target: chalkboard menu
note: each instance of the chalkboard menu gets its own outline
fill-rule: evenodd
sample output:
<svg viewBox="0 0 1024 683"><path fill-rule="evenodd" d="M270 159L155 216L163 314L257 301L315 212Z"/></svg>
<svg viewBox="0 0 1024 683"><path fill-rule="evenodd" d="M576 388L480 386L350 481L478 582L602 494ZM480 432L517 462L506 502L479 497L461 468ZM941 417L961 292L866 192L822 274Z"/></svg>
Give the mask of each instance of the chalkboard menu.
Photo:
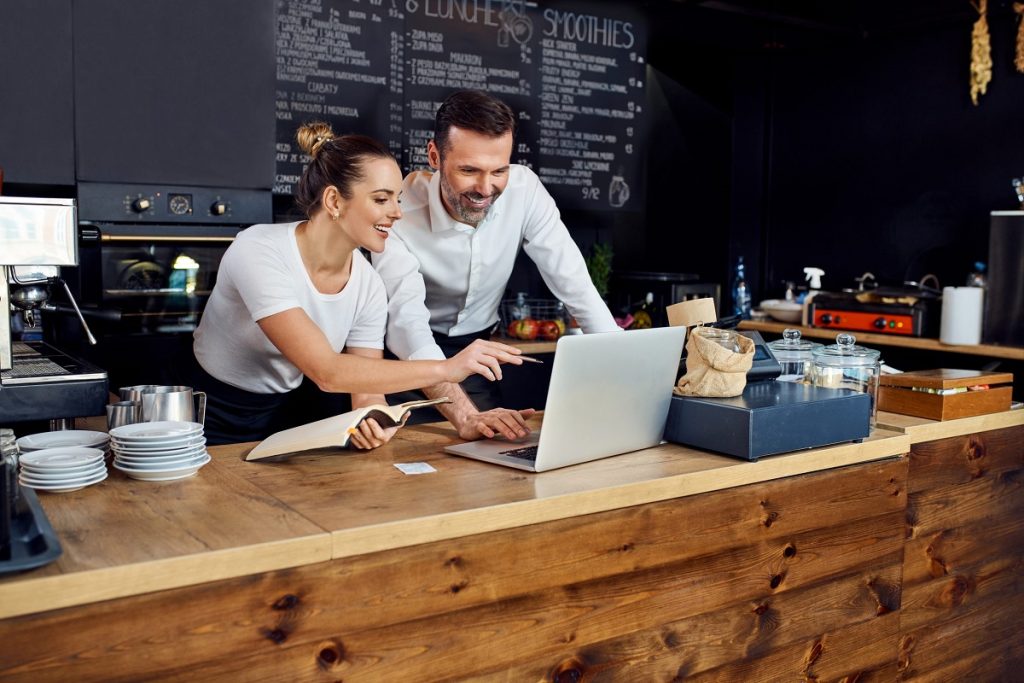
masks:
<svg viewBox="0 0 1024 683"><path fill-rule="evenodd" d="M275 193L292 194L306 160L294 141L295 132L304 121L328 120L337 133L363 133L386 142L406 172L427 166L426 145L432 135L434 115L443 97L458 89L482 89L502 99L518 113L518 132L512 161L533 167L562 209L634 210L641 206L640 183L645 133L644 125L646 30L643 17L625 3L505 0L277 0L277 153Z"/></svg>

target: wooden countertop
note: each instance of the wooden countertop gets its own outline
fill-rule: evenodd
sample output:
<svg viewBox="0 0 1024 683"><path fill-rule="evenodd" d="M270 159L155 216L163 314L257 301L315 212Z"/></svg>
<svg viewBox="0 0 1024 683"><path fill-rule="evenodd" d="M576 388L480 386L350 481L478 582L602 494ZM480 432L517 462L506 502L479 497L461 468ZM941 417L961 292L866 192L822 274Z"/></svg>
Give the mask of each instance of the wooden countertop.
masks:
<svg viewBox="0 0 1024 683"><path fill-rule="evenodd" d="M993 345L953 345L941 343L937 339L880 334L857 331L849 331L856 337L859 344L888 346L1000 358L1012 360L1024 360L1024 348ZM841 330L811 327L790 323L744 320L739 323L738 329L782 334L785 329L799 329L803 338L827 340L834 343L836 335L845 331Z"/></svg>
<svg viewBox="0 0 1024 683"><path fill-rule="evenodd" d="M944 421L937 421L918 417L878 411L876 422L878 427L907 434L913 444L1016 426L1024 425L1024 409L1017 409L1003 412Z"/></svg>
<svg viewBox="0 0 1024 683"><path fill-rule="evenodd" d="M0 578L0 618L14 616L315 563L365 553L510 528L706 492L905 454L910 448L910 436L878 428L861 444L846 444L764 458L756 464L670 444L537 475L446 455L440 447L457 439L447 422L403 429L389 445L371 452L298 456L284 463L250 464L242 459L253 443L211 448L212 462L191 479L159 483L132 480L113 468L107 481L73 493L38 494L65 551L55 563L33 571ZM438 470L431 474L403 475L393 464L425 461Z"/></svg>

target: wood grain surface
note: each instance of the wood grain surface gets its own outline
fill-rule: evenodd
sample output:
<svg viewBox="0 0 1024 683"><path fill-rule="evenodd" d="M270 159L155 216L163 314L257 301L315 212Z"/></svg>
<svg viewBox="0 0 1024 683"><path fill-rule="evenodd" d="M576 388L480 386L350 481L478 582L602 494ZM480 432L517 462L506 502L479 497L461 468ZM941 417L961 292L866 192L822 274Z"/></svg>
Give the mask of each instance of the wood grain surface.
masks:
<svg viewBox="0 0 1024 683"><path fill-rule="evenodd" d="M786 650L775 666L791 676L809 669L803 653L820 639L829 644L814 659L820 671L865 671L896 664L895 636L884 651L842 636L846 629L881 620L899 610L906 458L849 467L685 498L371 554L293 569L157 593L0 622L0 638L18 658L0 671L3 680L136 680L154 677L169 680L442 680L522 674L529 681L575 659L609 671L651 673L683 668L692 674Z"/></svg>
<svg viewBox="0 0 1024 683"><path fill-rule="evenodd" d="M930 419L880 411L877 415L877 426L882 429L890 430L906 434L914 444L930 441L981 433L1004 428L1024 425L1024 410L1019 409L946 421L936 421Z"/></svg>
<svg viewBox="0 0 1024 683"><path fill-rule="evenodd" d="M903 570L904 582L900 653L900 671L902 680L953 680L1004 681L1019 680L1024 662L1024 541L1024 428L1019 426L918 444L911 451L908 479L907 540Z"/></svg>

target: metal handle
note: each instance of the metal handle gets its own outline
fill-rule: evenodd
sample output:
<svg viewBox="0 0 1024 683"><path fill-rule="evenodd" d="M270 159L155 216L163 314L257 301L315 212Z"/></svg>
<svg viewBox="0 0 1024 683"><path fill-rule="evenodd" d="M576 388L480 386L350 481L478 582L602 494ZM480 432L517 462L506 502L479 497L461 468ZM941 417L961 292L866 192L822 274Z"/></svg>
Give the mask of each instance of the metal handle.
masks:
<svg viewBox="0 0 1024 683"><path fill-rule="evenodd" d="M145 235L115 235L103 234L100 239L104 242L172 242L179 243L184 241L191 242L206 242L229 243L234 241L234 237L206 236L184 235L165 236Z"/></svg>
<svg viewBox="0 0 1024 683"><path fill-rule="evenodd" d="M97 340L93 335L80 310L66 282L62 278L59 281L63 287L86 334L88 340L91 345L97 345Z"/></svg>
<svg viewBox="0 0 1024 683"><path fill-rule="evenodd" d="M199 405L197 413L197 419L196 421L205 426L205 420L207 401L207 396L206 392L200 391L194 391L193 396L198 398Z"/></svg>

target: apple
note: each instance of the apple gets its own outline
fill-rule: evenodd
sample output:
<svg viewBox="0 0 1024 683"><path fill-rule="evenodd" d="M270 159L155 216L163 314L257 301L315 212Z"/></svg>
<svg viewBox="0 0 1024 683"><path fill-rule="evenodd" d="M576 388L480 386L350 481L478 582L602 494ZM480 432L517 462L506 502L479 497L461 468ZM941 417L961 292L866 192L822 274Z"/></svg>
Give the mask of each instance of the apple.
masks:
<svg viewBox="0 0 1024 683"><path fill-rule="evenodd" d="M561 334L562 330L560 330L558 323L554 320L544 320L539 322L538 336L545 340L553 341L558 339Z"/></svg>
<svg viewBox="0 0 1024 683"><path fill-rule="evenodd" d="M509 326L509 333L511 337L524 340L532 340L536 338L538 334L539 328L537 321L531 318L526 318L513 321Z"/></svg>

